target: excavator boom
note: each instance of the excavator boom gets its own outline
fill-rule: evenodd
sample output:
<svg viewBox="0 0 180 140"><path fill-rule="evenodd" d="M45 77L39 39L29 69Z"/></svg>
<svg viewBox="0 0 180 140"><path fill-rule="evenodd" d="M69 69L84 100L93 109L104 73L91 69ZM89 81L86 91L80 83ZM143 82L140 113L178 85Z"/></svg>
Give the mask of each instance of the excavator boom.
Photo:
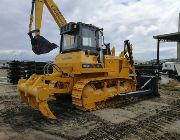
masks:
<svg viewBox="0 0 180 140"><path fill-rule="evenodd" d="M56 44L50 42L42 36L40 34L41 24L42 20L43 8L45 4L46 6L57 24L59 28L60 28L67 24L66 20L65 19L61 13L57 6L54 2L53 0L32 0L32 7L31 11L29 27L29 31L28 35L30 36L32 47L33 52L38 55L46 53L48 53L52 50L58 47ZM35 30L32 30L32 26L34 18L34 8L35 10ZM35 36L32 35L35 34Z"/></svg>

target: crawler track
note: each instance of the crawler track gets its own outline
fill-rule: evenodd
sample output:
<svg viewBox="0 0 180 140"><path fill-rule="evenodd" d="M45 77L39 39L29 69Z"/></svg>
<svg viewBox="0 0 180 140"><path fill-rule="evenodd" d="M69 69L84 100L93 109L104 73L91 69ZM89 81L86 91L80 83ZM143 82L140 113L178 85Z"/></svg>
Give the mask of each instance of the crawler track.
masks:
<svg viewBox="0 0 180 140"><path fill-rule="evenodd" d="M77 108L84 111L92 111L101 109L105 108L119 104L126 103L132 100L134 98L129 98L121 100L116 98L115 97L119 94L117 93L116 93L110 97L99 102L95 102L95 107L91 108L90 109L85 107L83 103L83 91L85 87L85 86L89 85L93 85L95 80L97 79L91 79L87 80L84 80L78 81L75 85L73 89L72 95L72 99L73 103L75 106ZM101 78L101 79L97 80L103 83L104 85L104 80L109 81L107 80L112 80L110 79L106 79ZM112 79L116 82L119 80L117 79ZM117 88L115 84L114 87L116 87ZM131 82L130 80L129 82ZM94 98L96 98L95 96Z"/></svg>

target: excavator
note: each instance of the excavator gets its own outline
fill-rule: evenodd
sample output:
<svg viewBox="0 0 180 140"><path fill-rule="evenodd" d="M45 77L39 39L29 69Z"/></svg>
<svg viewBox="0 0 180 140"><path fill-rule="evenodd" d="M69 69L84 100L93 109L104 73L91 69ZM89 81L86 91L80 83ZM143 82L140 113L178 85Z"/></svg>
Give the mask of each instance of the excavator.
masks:
<svg viewBox="0 0 180 140"><path fill-rule="evenodd" d="M48 104L50 100L56 100L61 95L70 95L72 99L72 104L78 109L85 111L91 111L111 106L124 101L129 100L135 97L148 94L154 96L158 95L157 78L155 77L142 77L139 81L135 70L132 52L132 45L128 40L124 41L124 49L117 57L115 54L115 48L110 49L110 44L104 42L103 29L90 24L79 22L75 23L73 22L67 23L65 19L54 2L53 0L32 0L32 8L30 18L29 31L28 35L30 36L33 52L38 55L48 53L52 50L58 47L56 44L50 42L42 36L40 34L43 9L45 4L60 29L61 40L60 43L60 51L53 63L47 63L44 68L44 74L42 75L34 74L28 79L21 78L18 82L17 88L23 102L27 103L32 108L41 112L46 117L50 119L57 119L56 117L50 109ZM34 8L35 10L35 30L32 30L32 26L34 17ZM48 69L53 66L53 73L49 75Z"/></svg>

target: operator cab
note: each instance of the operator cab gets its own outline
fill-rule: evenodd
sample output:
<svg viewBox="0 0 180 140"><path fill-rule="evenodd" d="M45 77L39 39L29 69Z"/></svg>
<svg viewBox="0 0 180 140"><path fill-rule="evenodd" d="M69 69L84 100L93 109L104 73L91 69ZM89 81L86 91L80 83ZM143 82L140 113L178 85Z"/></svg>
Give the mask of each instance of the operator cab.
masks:
<svg viewBox="0 0 180 140"><path fill-rule="evenodd" d="M70 22L70 23L66 25L61 28L61 38L60 53L64 53L78 51L85 51L85 52L89 51L90 54L97 55L99 54L102 48L103 44L103 36L102 29L100 29L90 24L81 23L81 22L76 23Z"/></svg>

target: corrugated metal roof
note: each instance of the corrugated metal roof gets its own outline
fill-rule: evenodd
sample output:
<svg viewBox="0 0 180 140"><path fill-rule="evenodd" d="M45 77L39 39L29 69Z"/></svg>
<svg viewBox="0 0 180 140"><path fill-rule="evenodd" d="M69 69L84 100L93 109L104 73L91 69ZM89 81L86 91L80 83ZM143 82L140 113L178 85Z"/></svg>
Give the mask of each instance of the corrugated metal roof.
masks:
<svg viewBox="0 0 180 140"><path fill-rule="evenodd" d="M161 35L153 36L154 39L158 39L162 41L175 42L180 42L180 32L177 32L173 33L165 34Z"/></svg>

